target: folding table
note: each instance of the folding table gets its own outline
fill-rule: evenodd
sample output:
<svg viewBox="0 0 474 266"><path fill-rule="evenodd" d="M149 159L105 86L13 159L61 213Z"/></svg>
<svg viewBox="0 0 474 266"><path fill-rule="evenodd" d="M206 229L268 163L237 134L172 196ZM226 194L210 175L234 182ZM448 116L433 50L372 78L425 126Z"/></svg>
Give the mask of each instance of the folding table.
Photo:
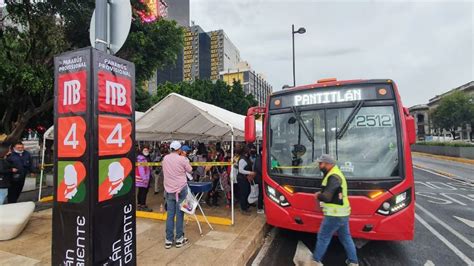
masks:
<svg viewBox="0 0 474 266"><path fill-rule="evenodd" d="M189 187L192 193L196 199L197 201L197 206L199 209L209 227L213 230L213 228L209 222L200 204L201 199L205 193L210 191L212 188L212 182L188 182ZM199 221L195 212L194 216L199 228L201 236L202 236L202 229Z"/></svg>

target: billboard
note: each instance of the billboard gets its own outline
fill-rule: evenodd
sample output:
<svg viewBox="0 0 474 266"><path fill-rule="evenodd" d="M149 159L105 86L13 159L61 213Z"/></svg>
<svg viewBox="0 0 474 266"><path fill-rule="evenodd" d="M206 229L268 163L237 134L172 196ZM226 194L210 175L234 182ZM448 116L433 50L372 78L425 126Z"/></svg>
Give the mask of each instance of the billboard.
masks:
<svg viewBox="0 0 474 266"><path fill-rule="evenodd" d="M134 97L135 71L132 63L91 48L86 48L55 56L55 149L53 221L52 256L52 265L136 265L135 209L134 158Z"/></svg>

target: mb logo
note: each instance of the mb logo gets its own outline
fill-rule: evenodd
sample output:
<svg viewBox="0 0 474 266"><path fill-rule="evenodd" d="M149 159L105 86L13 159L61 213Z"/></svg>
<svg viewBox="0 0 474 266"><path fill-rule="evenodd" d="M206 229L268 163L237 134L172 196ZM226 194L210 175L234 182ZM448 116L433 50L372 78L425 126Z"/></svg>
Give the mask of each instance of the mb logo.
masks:
<svg viewBox="0 0 474 266"><path fill-rule="evenodd" d="M126 95L126 90L125 86L119 83L106 80L106 104L111 105L121 106L125 106L127 102Z"/></svg>
<svg viewBox="0 0 474 266"><path fill-rule="evenodd" d="M81 83L77 80L70 80L64 82L63 91L64 89L63 98L63 104L64 106L71 105L75 105L79 103L80 101L80 95Z"/></svg>

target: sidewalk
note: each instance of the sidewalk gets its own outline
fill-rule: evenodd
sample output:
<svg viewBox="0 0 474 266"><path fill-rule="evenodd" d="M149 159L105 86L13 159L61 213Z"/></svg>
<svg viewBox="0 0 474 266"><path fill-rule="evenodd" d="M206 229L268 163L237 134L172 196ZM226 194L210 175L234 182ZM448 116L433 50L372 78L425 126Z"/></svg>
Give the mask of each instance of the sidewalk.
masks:
<svg viewBox="0 0 474 266"><path fill-rule="evenodd" d="M137 259L138 265L245 265L251 257L263 243L267 228L264 215L257 215L255 208L251 208L254 214L250 216L243 216L236 210L235 222L234 226L213 225L215 231L211 231L206 223L202 224L203 236L200 236L196 221L189 219L186 223L185 232L190 241L188 245L179 249L174 247L169 250L164 249L165 227L165 222L151 219L137 218ZM8 241L0 241L0 265L4 266L11 265L51 265L51 234L52 208L34 213L24 231L15 239Z"/></svg>

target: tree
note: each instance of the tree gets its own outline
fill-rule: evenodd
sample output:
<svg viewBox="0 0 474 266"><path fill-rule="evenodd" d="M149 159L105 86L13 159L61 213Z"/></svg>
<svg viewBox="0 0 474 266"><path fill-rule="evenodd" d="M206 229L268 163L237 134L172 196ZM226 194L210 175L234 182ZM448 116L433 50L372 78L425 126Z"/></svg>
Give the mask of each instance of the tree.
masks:
<svg viewBox="0 0 474 266"><path fill-rule="evenodd" d="M444 129L450 131L453 137L453 140L456 139L455 134L457 128L469 124L473 125L474 119L474 103L473 99L466 94L458 91L448 95L441 99L439 105L432 111L431 115L434 127Z"/></svg>
<svg viewBox="0 0 474 266"><path fill-rule="evenodd" d="M245 95L242 86L239 82L234 82L232 86L229 85L223 81L219 80L215 82L208 80L197 80L191 83L183 82L174 84L170 83L159 85L153 102L158 102L172 92L177 93L190 98L212 104L236 113L245 115L249 107L259 104L251 94Z"/></svg>
<svg viewBox="0 0 474 266"><path fill-rule="evenodd" d="M91 0L83 1L72 1L53 0L45 2L30 3L34 1L10 1L7 5L8 18L0 18L10 23L0 30L0 117L3 130L8 136L5 141L11 141L18 140L28 125L34 126L38 117L45 117L50 119L53 110L54 56L66 51L89 46L89 25L95 1ZM132 0L133 12L133 20L128 39L117 55L118 56L134 63L136 68L136 87L140 88L154 73L156 69L175 61L183 43L183 29L172 21L161 20L151 23L142 23L136 11L147 9L139 0ZM141 96L136 99L147 101L146 97Z"/></svg>

